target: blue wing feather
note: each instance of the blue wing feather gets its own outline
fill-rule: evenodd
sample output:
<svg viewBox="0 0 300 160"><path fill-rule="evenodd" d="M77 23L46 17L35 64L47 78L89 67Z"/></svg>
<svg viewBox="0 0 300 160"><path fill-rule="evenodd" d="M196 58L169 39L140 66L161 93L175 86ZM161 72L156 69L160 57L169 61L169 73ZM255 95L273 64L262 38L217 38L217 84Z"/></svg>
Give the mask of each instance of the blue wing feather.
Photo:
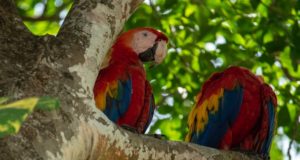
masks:
<svg viewBox="0 0 300 160"><path fill-rule="evenodd" d="M272 102L270 101L269 101L267 106L268 108L268 118L270 125L269 125L267 137L264 144L263 143L262 153L269 153L270 147L272 140L274 130L275 126L275 108Z"/></svg>
<svg viewBox="0 0 300 160"><path fill-rule="evenodd" d="M116 122L120 117L124 115L128 108L130 103L132 90L132 80L129 78L128 80L122 81L119 80L118 83L118 88L117 95L116 97L112 97L108 95L106 97L106 106L104 111L103 111L104 113L111 121Z"/></svg>
<svg viewBox="0 0 300 160"><path fill-rule="evenodd" d="M216 113L208 112L209 114L208 118L208 122L205 127L203 132L197 133L196 132L192 133L191 138L191 142L211 147L218 147L219 144L221 140L225 134L228 128L233 122L237 116L239 112L239 109L242 103L243 92L243 88L241 86L237 86L232 90L224 90L224 94L222 98L219 99L219 107L217 112Z"/></svg>
<svg viewBox="0 0 300 160"><path fill-rule="evenodd" d="M118 87L122 88L122 92L119 92L118 95L120 95L119 102L120 107L118 107L121 115L123 115L127 110L128 109L131 98L132 88L132 83L131 79L129 80L128 80L124 82L119 83L119 86Z"/></svg>

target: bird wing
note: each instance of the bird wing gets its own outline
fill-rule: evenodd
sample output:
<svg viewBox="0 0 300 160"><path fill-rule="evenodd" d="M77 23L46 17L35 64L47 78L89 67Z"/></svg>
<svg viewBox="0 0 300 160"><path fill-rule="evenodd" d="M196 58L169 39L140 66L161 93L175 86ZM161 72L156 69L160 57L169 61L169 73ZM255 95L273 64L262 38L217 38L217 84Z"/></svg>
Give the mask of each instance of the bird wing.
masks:
<svg viewBox="0 0 300 160"><path fill-rule="evenodd" d="M192 142L198 144L216 148L229 149L234 149L254 151L263 155L268 155L273 134L276 122L276 109L277 103L276 96L271 87L264 83L262 78L256 76L246 69L239 67L231 67L222 72L213 74L204 84L201 91L196 98L196 102L189 116L188 121L189 131L186 137L186 141Z"/></svg>
<svg viewBox="0 0 300 160"><path fill-rule="evenodd" d="M129 106L132 94L132 77L127 74L118 73L118 68L117 66L115 67L105 68L99 72L99 74L94 87L94 93L96 104L96 106L104 112L108 118L114 122L117 122L118 119L124 115L127 110Z"/></svg>
<svg viewBox="0 0 300 160"><path fill-rule="evenodd" d="M237 117L238 116L243 99L243 87L238 78L234 77L234 72L229 74L226 72L220 72L212 75L204 84L201 91L196 98L196 102L189 115L188 120L189 131L186 137L186 141L188 141L202 145L218 148L222 139Z"/></svg>
<svg viewBox="0 0 300 160"><path fill-rule="evenodd" d="M263 110L262 118L262 122L259 131L258 138L256 138L256 142L259 147L256 149L262 152L260 153L269 153L270 148L272 139L274 134L276 123L276 113L277 101L276 96L271 87L266 84L265 83L262 87L261 93Z"/></svg>
<svg viewBox="0 0 300 160"><path fill-rule="evenodd" d="M152 92L152 88L149 82L147 81L146 80L145 87L145 96L143 108L140 116L138 120L137 128L140 133L145 133L146 129L147 129L151 122L153 117L154 111L156 109L154 97Z"/></svg>

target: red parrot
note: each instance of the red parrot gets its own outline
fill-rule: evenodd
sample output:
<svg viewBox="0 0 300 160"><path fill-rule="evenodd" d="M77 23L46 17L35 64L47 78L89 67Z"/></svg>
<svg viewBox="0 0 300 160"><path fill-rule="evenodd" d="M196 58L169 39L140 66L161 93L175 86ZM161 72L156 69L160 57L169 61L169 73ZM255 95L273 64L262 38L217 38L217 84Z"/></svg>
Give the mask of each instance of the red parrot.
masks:
<svg viewBox="0 0 300 160"><path fill-rule="evenodd" d="M94 86L94 97L97 108L103 111L108 118L119 125L135 131L138 133L144 133L152 119L153 113L156 108L154 102L154 98L152 94L152 89L150 84L146 79L146 73L142 62L153 62L157 64L161 63L166 55L168 38L163 33L151 28L142 27L130 30L121 34L116 40L102 65Z"/></svg>
<svg viewBox="0 0 300 160"><path fill-rule="evenodd" d="M229 150L238 150L257 153L263 156L268 156L276 122L276 115L277 99L271 87L264 83L262 78L255 75L245 68L233 66L222 72L214 73L204 84L201 91L196 98L196 102L189 115L188 122L189 131L186 137L186 141L210 147Z"/></svg>

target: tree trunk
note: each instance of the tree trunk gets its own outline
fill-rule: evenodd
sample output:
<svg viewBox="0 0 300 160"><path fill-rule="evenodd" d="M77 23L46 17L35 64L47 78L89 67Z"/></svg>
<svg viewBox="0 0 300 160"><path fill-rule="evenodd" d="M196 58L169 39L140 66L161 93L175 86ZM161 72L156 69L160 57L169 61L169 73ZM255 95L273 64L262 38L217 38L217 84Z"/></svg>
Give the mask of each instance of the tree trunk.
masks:
<svg viewBox="0 0 300 160"><path fill-rule="evenodd" d="M222 151L186 143L160 140L127 132L110 122L102 112L96 109L94 102L92 89L102 60L122 28L128 18L143 0L76 0L73 6L57 36L48 35L40 37L32 35L24 25L18 15L13 0L0 0L0 96L8 96L18 99L31 96L49 96L58 97L61 105L59 110L51 111L35 111L26 121L17 135L6 137L0 140L0 159L6 160L15 159L47 159L86 160L101 159L105 160L116 159L161 159L165 160L172 159L250 159L257 158L234 152Z"/></svg>

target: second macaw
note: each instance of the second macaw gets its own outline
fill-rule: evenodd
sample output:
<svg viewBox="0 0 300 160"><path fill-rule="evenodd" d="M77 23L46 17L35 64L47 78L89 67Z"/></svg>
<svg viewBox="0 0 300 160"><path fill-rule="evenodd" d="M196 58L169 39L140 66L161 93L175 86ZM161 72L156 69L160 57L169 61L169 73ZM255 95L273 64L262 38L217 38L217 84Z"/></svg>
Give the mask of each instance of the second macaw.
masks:
<svg viewBox="0 0 300 160"><path fill-rule="evenodd" d="M102 110L109 119L121 126L123 126L139 133L144 133L152 118L155 107L151 86L147 80L143 62L148 62L161 63L166 55L168 38L163 33L151 28L143 27L130 30L121 34L117 39L106 58L106 61L102 64L101 69L95 83L94 90L94 97L97 107Z"/></svg>
<svg viewBox="0 0 300 160"><path fill-rule="evenodd" d="M271 87L264 83L262 78L255 75L245 68L233 66L222 72L214 73L204 84L200 93L197 95L195 104L190 113L188 119L188 124L189 130L186 137L186 141L210 147L231 150L237 150L257 153L265 157L268 156L276 122L276 109L277 103L276 96Z"/></svg>

